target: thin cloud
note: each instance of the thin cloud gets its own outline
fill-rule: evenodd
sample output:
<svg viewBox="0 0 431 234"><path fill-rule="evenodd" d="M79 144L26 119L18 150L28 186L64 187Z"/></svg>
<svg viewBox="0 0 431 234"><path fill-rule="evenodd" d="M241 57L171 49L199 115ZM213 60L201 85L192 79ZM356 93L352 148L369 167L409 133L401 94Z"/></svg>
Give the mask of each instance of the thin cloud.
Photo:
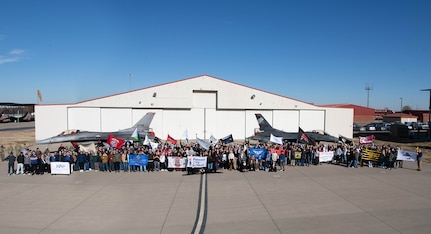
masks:
<svg viewBox="0 0 431 234"><path fill-rule="evenodd" d="M14 49L10 51L7 56L4 56L0 55L0 65L3 64L14 62L17 62L22 59L21 58L20 55L22 55L24 52L24 50L20 49Z"/></svg>
<svg viewBox="0 0 431 234"><path fill-rule="evenodd" d="M3 64L13 62L17 62L19 59L20 58L14 57L15 58L0 57L0 64Z"/></svg>
<svg viewBox="0 0 431 234"><path fill-rule="evenodd" d="M16 49L12 50L9 54L14 55L20 55L24 53L24 50L20 49Z"/></svg>

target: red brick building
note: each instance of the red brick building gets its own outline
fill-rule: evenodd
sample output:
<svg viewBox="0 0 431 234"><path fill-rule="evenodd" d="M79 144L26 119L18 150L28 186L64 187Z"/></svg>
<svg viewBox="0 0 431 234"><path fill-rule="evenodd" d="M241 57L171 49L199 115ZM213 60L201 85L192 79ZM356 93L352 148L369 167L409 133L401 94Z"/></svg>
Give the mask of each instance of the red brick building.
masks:
<svg viewBox="0 0 431 234"><path fill-rule="evenodd" d="M320 105L323 107L342 108L352 108L354 111L354 117L353 122L359 125L363 125L375 121L376 117L375 109L356 105L352 104L331 104L329 105Z"/></svg>
<svg viewBox="0 0 431 234"><path fill-rule="evenodd" d="M417 116L417 121L425 123L427 123L429 118L429 111L427 110L406 110L402 112L406 114L410 114L416 116Z"/></svg>
<svg viewBox="0 0 431 234"><path fill-rule="evenodd" d="M417 116L411 114L401 113L393 113L383 116L383 121L386 122L390 123L395 122L399 122L403 123L410 122L417 122L418 120Z"/></svg>

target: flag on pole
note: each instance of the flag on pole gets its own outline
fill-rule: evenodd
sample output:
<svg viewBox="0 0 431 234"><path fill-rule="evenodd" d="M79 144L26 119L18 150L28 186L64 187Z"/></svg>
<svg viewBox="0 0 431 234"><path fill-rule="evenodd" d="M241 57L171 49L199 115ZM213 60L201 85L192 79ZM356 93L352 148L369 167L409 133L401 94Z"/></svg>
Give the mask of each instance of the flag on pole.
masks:
<svg viewBox="0 0 431 234"><path fill-rule="evenodd" d="M124 145L125 141L124 139L118 138L111 134L110 135L109 133L107 142L111 147L119 149Z"/></svg>
<svg viewBox="0 0 431 234"><path fill-rule="evenodd" d="M152 149L157 149L159 144L151 141L150 139L149 141Z"/></svg>
<svg viewBox="0 0 431 234"><path fill-rule="evenodd" d="M347 145L351 145L353 144L354 146L354 142L350 139L341 135L339 135L339 141L340 141Z"/></svg>
<svg viewBox="0 0 431 234"><path fill-rule="evenodd" d="M150 145L151 143L151 142L148 137L148 135L145 135L145 136L144 140L143 145Z"/></svg>
<svg viewBox="0 0 431 234"><path fill-rule="evenodd" d="M148 136L147 134L144 139L143 145L145 145L149 146L153 149L159 148L158 147L159 144L151 141Z"/></svg>
<svg viewBox="0 0 431 234"><path fill-rule="evenodd" d="M41 103L42 101L42 97L41 92L38 88L37 92L38 98Z"/></svg>
<svg viewBox="0 0 431 234"><path fill-rule="evenodd" d="M185 139L187 145L189 143L188 138L188 131L187 128L183 134L183 138Z"/></svg>
<svg viewBox="0 0 431 234"><path fill-rule="evenodd" d="M172 137L168 134L167 138L167 142L169 142L175 145L177 142L177 140Z"/></svg>
<svg viewBox="0 0 431 234"><path fill-rule="evenodd" d="M138 141L140 145L143 145L143 143L139 134L138 129L137 127L132 134L131 137L137 141Z"/></svg>
<svg viewBox="0 0 431 234"><path fill-rule="evenodd" d="M311 138L299 127L298 136L298 142L301 143L309 145L315 145L315 141Z"/></svg>
<svg viewBox="0 0 431 234"><path fill-rule="evenodd" d="M198 138L196 138L196 142L202 147L207 150L209 150L210 144L210 143Z"/></svg>
<svg viewBox="0 0 431 234"><path fill-rule="evenodd" d="M232 142L234 141L233 138L232 134L229 135L225 137L220 139L220 140L223 144L227 144Z"/></svg>
<svg viewBox="0 0 431 234"><path fill-rule="evenodd" d="M360 135L359 139L359 143L362 144L372 144L374 142L375 136L373 135L369 135L371 136L361 137Z"/></svg>
<svg viewBox="0 0 431 234"><path fill-rule="evenodd" d="M270 134L270 142L272 142L278 144L283 144L283 137L277 137L272 134Z"/></svg>
<svg viewBox="0 0 431 234"><path fill-rule="evenodd" d="M211 135L209 140L210 144L214 144L213 145L217 143L218 140L212 135Z"/></svg>

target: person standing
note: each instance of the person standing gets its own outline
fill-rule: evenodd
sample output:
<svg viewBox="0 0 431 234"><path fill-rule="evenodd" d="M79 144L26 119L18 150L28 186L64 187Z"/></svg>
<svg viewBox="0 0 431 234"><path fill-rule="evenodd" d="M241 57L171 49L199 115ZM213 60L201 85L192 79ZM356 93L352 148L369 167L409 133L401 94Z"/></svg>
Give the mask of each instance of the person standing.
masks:
<svg viewBox="0 0 431 234"><path fill-rule="evenodd" d="M237 164L234 164L235 157L232 149L230 147L228 155L229 165L229 170L232 171L232 169L237 169L233 166Z"/></svg>
<svg viewBox="0 0 431 234"><path fill-rule="evenodd" d="M279 158L279 156L276 150L276 148L272 147L270 148L271 154L271 168L270 170L275 172L276 170L276 165Z"/></svg>
<svg viewBox="0 0 431 234"><path fill-rule="evenodd" d="M150 152L150 156L152 153L153 157L154 167L154 171L160 171L160 154L159 150L155 150L155 151Z"/></svg>
<svg viewBox="0 0 431 234"><path fill-rule="evenodd" d="M102 154L101 159L101 164L100 171L107 172L108 170L108 162L109 160L108 155L106 151L105 150Z"/></svg>
<svg viewBox="0 0 431 234"><path fill-rule="evenodd" d="M31 170L31 161L29 155L30 157L30 152L28 152L24 154L24 174L30 174Z"/></svg>
<svg viewBox="0 0 431 234"><path fill-rule="evenodd" d="M11 151L8 156L4 158L4 161L8 160L8 174L9 176L14 173L14 165L16 158L13 154L13 152Z"/></svg>
<svg viewBox="0 0 431 234"><path fill-rule="evenodd" d="M38 164L38 156L37 156L35 151L32 151L29 157L30 159L31 170L31 174L34 175L34 174L39 172L37 170Z"/></svg>
<svg viewBox="0 0 431 234"><path fill-rule="evenodd" d="M421 167L422 153L421 149L418 147L416 148L417 154L417 171L421 171Z"/></svg>
<svg viewBox="0 0 431 234"><path fill-rule="evenodd" d="M280 149L279 157L280 171L285 171L286 157L286 148L283 146L281 150Z"/></svg>
<svg viewBox="0 0 431 234"><path fill-rule="evenodd" d="M16 174L18 175L21 174L19 173L24 174L24 154L22 151L17 157L17 167Z"/></svg>
<svg viewBox="0 0 431 234"><path fill-rule="evenodd" d="M48 151L44 153L45 167L45 172L48 172L46 173L51 174L51 153Z"/></svg>
<svg viewBox="0 0 431 234"><path fill-rule="evenodd" d="M43 175L45 172L46 163L45 158L45 154L40 154L42 155L38 155L38 168L37 166L39 174L39 175Z"/></svg>
<svg viewBox="0 0 431 234"><path fill-rule="evenodd" d="M86 158L85 160L85 156L86 157L84 152L83 151L79 151L78 156L77 154L77 158L78 170L81 172L83 172L85 168L84 167Z"/></svg>
<svg viewBox="0 0 431 234"><path fill-rule="evenodd" d="M121 168L123 171L124 172L128 172L129 168L128 163L128 154L130 154L130 150L124 150L121 154Z"/></svg>
<svg viewBox="0 0 431 234"><path fill-rule="evenodd" d="M114 170L117 174L118 173L120 172L121 158L121 153L123 153L118 150L115 150L114 155Z"/></svg>

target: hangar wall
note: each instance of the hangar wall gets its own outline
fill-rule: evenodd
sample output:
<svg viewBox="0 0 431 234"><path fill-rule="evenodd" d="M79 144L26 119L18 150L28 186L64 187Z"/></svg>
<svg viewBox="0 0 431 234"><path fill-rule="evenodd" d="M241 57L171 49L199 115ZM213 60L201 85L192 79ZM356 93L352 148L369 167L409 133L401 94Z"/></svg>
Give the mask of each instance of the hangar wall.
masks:
<svg viewBox="0 0 431 234"><path fill-rule="evenodd" d="M353 109L345 108L326 108L326 119L325 117L326 124L325 131L330 134L337 137L337 136L341 135L348 138L353 138L353 127L354 111Z"/></svg>
<svg viewBox="0 0 431 234"><path fill-rule="evenodd" d="M207 76L200 76L161 85L72 104L58 105L35 105L35 111L37 116L36 129L36 140L42 139L56 135L65 130L76 129L94 131L115 131L131 127L148 112L156 113L150 126L159 138L166 139L167 133L175 138L182 139L186 129L191 140L197 137L207 139L212 135L217 138L221 138L230 134L236 139L241 140L254 134L255 129L259 127L255 117L255 113L261 113L274 128L290 132L297 132L300 125L304 131L323 130L335 136L342 133L347 137L352 137L353 109L327 108L318 107L310 104L216 78Z"/></svg>

